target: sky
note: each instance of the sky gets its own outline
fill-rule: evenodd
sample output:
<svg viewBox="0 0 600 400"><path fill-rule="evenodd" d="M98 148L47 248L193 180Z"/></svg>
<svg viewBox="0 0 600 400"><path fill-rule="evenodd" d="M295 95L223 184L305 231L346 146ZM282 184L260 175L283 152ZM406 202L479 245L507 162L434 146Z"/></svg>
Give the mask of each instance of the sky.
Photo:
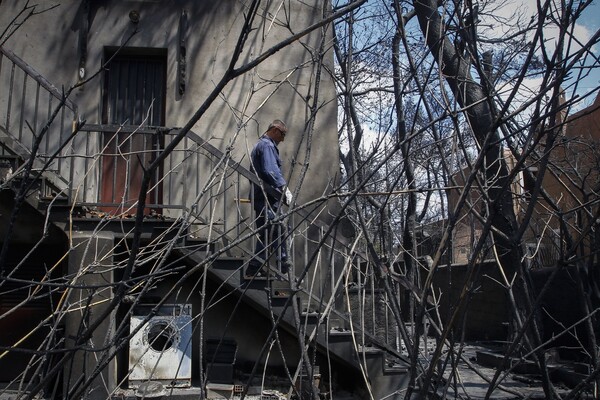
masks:
<svg viewBox="0 0 600 400"><path fill-rule="evenodd" d="M585 42L600 29L600 0L594 0L590 6L588 6L579 19L574 34L580 41ZM587 93L600 86L600 67L599 62L595 62L597 67L586 77L579 82L577 93L580 95ZM517 0L519 4L522 4L535 12L536 8L536 0ZM590 97L578 106L583 107L589 105L594 102L596 95ZM600 56L600 45L596 45L593 49L593 53L596 57ZM547 31L547 37L551 37L552 30ZM550 41L547 46L552 47L552 43Z"/></svg>
<svg viewBox="0 0 600 400"><path fill-rule="evenodd" d="M591 5L589 9L589 12L582 16L581 22L591 30L597 30L600 26L600 1L595 0Z"/></svg>
<svg viewBox="0 0 600 400"><path fill-rule="evenodd" d="M600 27L600 0L595 0L590 7L588 12L582 16L581 22L584 27L588 29L592 33L597 31ZM592 88L600 86L600 68L598 68L592 72L591 76L585 79L582 83L582 87L585 89L591 90ZM594 53L596 56L600 56L600 45L596 47Z"/></svg>
<svg viewBox="0 0 600 400"><path fill-rule="evenodd" d="M578 21L580 24L575 31L575 35L582 41L586 41L596 32L600 29L600 0L593 0L592 4L586 8L582 16ZM495 12L500 13L510 21L510 16L512 16L516 8L525 6L530 10L524 19L525 21L529 21L529 16L535 13L537 0L500 0L495 4L502 4L506 6L499 8ZM600 86L600 63L597 62L598 67L594 70L585 78L578 83L578 95L586 94ZM539 92L541 78L536 77L529 80L523 84L517 97L517 103L521 98L524 100ZM381 139L377 133L369 130L369 125L364 125L369 132L364 139L364 145L365 149L370 149L377 141ZM592 104L596 97L596 94L592 94L581 102L576 104L570 111L573 112ZM598 45L592 50L595 56L600 58L600 45ZM497 26L493 29L503 30L503 26ZM506 89L507 94L511 89L509 85ZM552 46L552 41L548 40L548 46ZM557 4L561 0L552 0ZM551 37L550 31L546 37Z"/></svg>

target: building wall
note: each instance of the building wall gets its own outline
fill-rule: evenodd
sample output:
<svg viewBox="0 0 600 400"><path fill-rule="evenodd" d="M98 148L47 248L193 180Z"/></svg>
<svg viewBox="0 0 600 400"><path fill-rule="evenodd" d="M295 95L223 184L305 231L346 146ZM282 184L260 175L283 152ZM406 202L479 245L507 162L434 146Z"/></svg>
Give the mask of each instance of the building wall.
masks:
<svg viewBox="0 0 600 400"><path fill-rule="evenodd" d="M216 2L183 1L68 1L30 18L3 44L32 66L57 87L69 88L78 82L86 16L85 4L89 4L89 24L85 62L85 77L92 80L72 93L71 98L79 107L80 118L91 124L100 123L102 111L102 67L106 48L125 46L129 48L160 49L167 52L167 78L166 127L181 127L191 118L223 75L237 41L248 2L228 0ZM249 150L274 118L284 119L289 128L289 133L280 148L285 172L292 188L298 183L302 166L308 169L300 195L300 201L307 201L319 196L336 179L339 168L336 116L335 88L332 81L323 72L318 99L314 98L315 72L312 53L317 51L324 33L329 40L331 27L327 27L296 41L244 75L233 80L191 130L221 150L232 149L234 157L248 167ZM282 40L314 23L321 14L321 4L313 5L302 2L289 2L283 7L268 3L262 7L236 67L240 67ZM183 11L187 13L186 48L186 87L184 95L178 92L178 67L180 18ZM184 187L200 173L196 168L186 168L172 181L164 181L169 190L184 195ZM4 27L27 4L25 0L1 3L0 27ZM318 102L320 107L315 124L314 135L303 134L308 117L307 98ZM139 23L133 24L129 16L131 11L139 12ZM88 152L98 152L100 145L93 140ZM245 180L239 192L246 197L248 186ZM331 53L326 53L325 62L330 67L333 61ZM75 177L81 177L83 168L75 167ZM239 205L232 202L227 207L234 209ZM87 175L97 178L97 171ZM36 11L47 6L37 6Z"/></svg>
<svg viewBox="0 0 600 400"><path fill-rule="evenodd" d="M475 180L470 188L469 192L463 205L459 210L455 210L465 185L469 178L470 172L467 167L453 176L454 183L457 187L447 190L449 209L457 213L458 220L452 232L452 254L451 263L467 263L471 257L473 248L481 236L482 228L481 223L475 214L483 215L485 211L484 199L481 193L479 184L480 180Z"/></svg>
<svg viewBox="0 0 600 400"><path fill-rule="evenodd" d="M593 201L599 188L600 158L600 93L592 105L569 116L561 115L561 124L549 158L549 165L543 177L541 187L560 209L569 227L574 227L569 232L578 240L580 231L590 223L595 224L590 219L596 209ZM560 224L559 217L553 206L541 195L535 199L533 213L524 233L522 240L528 264L533 268L554 265L560 253ZM505 160L510 168L526 168L531 172L534 179L528 178L524 171L518 172L511 187L517 221L521 223L532 200L531 195L540 170L540 163L530 156L522 166L518 166L515 158L509 150L505 150ZM460 263L467 262L470 249L481 230L481 222L468 214L469 206L464 206L459 213L460 220L454 232L453 241L453 262ZM467 198L478 212L485 211L481 202L481 192L475 184ZM593 234L588 236L581 241L580 254L590 254L595 245ZM449 208L454 209L462 189L452 189L449 194ZM467 168L453 176L457 184L462 187L469 172ZM543 139L540 146L545 146Z"/></svg>
<svg viewBox="0 0 600 400"><path fill-rule="evenodd" d="M523 241L531 246L530 253L536 250L542 259L540 267L554 265L560 254L561 231L560 218L565 220L568 232L578 244L578 254L585 257L592 256L595 248L595 229L589 231L587 227L597 225L594 218L597 208L596 204L600 169L600 93L592 105L565 118L554 144L549 160L549 166L542 180L542 187L563 214L560 217L554 207L542 195L537 199L531 221ZM523 215L531 200L529 193L533 188L528 186L526 180L520 172L523 184L517 193L519 197L517 216ZM539 164L531 161L528 166L537 177ZM567 245L563 243L563 251ZM536 246L539 241L542 246Z"/></svg>
<svg viewBox="0 0 600 400"><path fill-rule="evenodd" d="M562 251L568 250L566 241L561 242L561 234L570 233L577 248L575 255L580 256L578 263L588 266L598 265L597 249L600 242L600 237L596 234L598 221L594 219L598 212L597 198L600 167L600 93L592 105L563 119L549 159L550 163L541 183L543 189L564 214L560 215L543 196L536 197L532 217L528 222L521 241L525 256L524 260L536 278L535 289L539 290L553 269L543 267L555 267ZM493 262L476 263L472 271L466 265L475 240L480 236L482 225L478 219L468 214L469 207L464 207L459 213L459 220L453 233L453 262L463 264L440 269L435 278L435 284L449 300L441 300L440 304L456 304L452 299L459 295L469 273L476 278L471 285L482 285L473 293L472 298L463 311L468 317L464 326L466 338L476 339L501 338L506 335L506 324L509 320L508 305L505 290L497 283L504 280ZM551 335L557 320L568 327L572 321L564 309L579 310L573 300L572 283L576 281L571 277L568 285L564 285L563 292L550 290L542 300L552 306L551 318L542 317L546 332ZM512 187L515 210L518 223L524 223L525 214L532 201L533 181L522 170L517 174ZM527 168L536 179L540 170L540 163L532 158L527 159L523 166L518 166L513 155L507 150L504 156L509 168ZM475 185L467 197L477 211L482 212L481 192ZM460 189L449 192L449 209L455 209L460 193ZM467 168L454 176L458 185L462 187L469 172ZM564 218L567 232L561 232L559 217ZM451 310L443 309L441 313L442 317L450 315ZM565 282L559 277L553 287ZM588 273L595 274L595 268L591 267ZM484 251L490 247L484 245Z"/></svg>

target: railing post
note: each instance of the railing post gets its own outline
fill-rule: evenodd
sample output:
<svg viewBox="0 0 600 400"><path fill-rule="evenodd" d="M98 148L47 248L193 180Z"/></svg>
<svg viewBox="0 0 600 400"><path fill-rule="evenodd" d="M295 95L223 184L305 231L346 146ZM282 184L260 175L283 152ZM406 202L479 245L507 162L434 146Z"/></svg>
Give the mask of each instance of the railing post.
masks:
<svg viewBox="0 0 600 400"><path fill-rule="evenodd" d="M5 122L6 126L6 130L10 132L11 122L11 112L13 95L14 81L14 77L16 66L16 65L13 61L12 65L10 77L9 82L8 97L7 108L7 112Z"/></svg>
<svg viewBox="0 0 600 400"><path fill-rule="evenodd" d="M228 176L226 168L223 168L223 182L221 183L222 191L223 195L221 201L221 205L223 213L222 217L223 219L223 231L228 232L227 212L228 198L228 193L229 189L228 184ZM227 159L224 164L227 165Z"/></svg>

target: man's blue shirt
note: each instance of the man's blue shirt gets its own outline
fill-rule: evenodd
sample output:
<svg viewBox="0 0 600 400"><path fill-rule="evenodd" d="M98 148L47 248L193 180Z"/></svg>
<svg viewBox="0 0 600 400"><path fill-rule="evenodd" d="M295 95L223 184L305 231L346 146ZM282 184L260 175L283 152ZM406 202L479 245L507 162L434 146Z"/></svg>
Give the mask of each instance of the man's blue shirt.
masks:
<svg viewBox="0 0 600 400"><path fill-rule="evenodd" d="M251 169L263 182L267 186L278 189L286 185L286 182L283 176L281 168L282 164L279 155L279 151L274 141L264 134L255 145L251 153ZM265 205L265 201L262 188L253 184L254 206L255 209L262 209ZM269 204L273 205L280 200L272 196L268 195Z"/></svg>

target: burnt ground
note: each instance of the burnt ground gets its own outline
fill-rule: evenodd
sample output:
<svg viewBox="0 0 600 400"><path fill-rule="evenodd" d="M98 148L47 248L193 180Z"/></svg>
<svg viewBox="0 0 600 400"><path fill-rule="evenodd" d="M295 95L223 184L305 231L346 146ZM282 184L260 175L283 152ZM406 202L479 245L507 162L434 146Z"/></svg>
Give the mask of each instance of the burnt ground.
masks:
<svg viewBox="0 0 600 400"><path fill-rule="evenodd" d="M499 367L506 362L502 350L502 346L496 343L472 343L465 346L463 351L464 357L457 364L457 373L453 378L449 372L444 375L445 381L452 383L445 394L445 398L454 399L485 399L488 392L491 380ZM543 388L541 375L538 367L533 361L513 357L508 361L511 366L509 370L501 374L500 382L490 395L489 399L541 399L546 398ZM587 365L569 360L562 359L558 356L556 351L548 351L547 356L548 374L558 394L562 397L566 396L576 385L589 376ZM587 392L579 393L575 399L596 398L593 393L593 388L589 387ZM440 390L437 395L444 399L444 391ZM445 371L452 371L448 366Z"/></svg>

